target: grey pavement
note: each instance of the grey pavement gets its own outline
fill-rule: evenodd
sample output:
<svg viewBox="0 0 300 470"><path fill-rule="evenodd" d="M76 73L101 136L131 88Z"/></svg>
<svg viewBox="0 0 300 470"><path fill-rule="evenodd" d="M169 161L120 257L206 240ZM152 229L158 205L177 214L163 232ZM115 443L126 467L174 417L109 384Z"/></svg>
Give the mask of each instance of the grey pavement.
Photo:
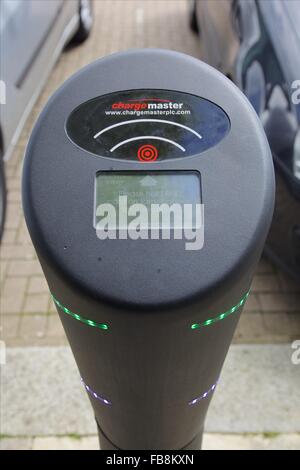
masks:
<svg viewBox="0 0 300 470"><path fill-rule="evenodd" d="M204 433L202 450L300 450L300 434L220 434ZM18 438L5 438L0 441L0 450L99 450L98 437L93 435L91 436L72 436L52 437Z"/></svg>
<svg viewBox="0 0 300 470"><path fill-rule="evenodd" d="M7 348L7 364L1 367L1 434L5 436L32 437L39 436L96 435L96 429L90 404L80 382L79 374L69 348L64 347ZM299 405L300 367L291 363L291 355L293 351L289 345L233 345L230 349L223 371L210 408L206 423L206 432L211 433L255 433L261 434L288 433L295 434L300 433L300 409Z"/></svg>

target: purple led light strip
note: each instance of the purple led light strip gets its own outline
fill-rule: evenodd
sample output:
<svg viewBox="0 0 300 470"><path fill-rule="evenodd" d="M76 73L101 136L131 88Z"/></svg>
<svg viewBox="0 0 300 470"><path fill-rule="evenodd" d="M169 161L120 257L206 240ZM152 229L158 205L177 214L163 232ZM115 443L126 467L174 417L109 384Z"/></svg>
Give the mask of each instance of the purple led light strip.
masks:
<svg viewBox="0 0 300 470"><path fill-rule="evenodd" d="M82 378L81 379L81 380L84 386L88 393L96 399L100 401L106 405L111 405L112 403L108 400L100 396L96 393L86 384Z"/></svg>
<svg viewBox="0 0 300 470"><path fill-rule="evenodd" d="M188 403L190 405L194 405L198 403L200 401L205 398L212 392L213 392L217 385L219 381L217 381L210 389L201 395L202 396L197 397Z"/></svg>
<svg viewBox="0 0 300 470"><path fill-rule="evenodd" d="M107 405L111 405L112 403L108 400L103 397L100 396L95 392L84 382L82 378L81 379L81 380L84 386L88 393L96 399L100 401L104 404ZM192 400L187 404L191 405L195 405L200 401L205 398L212 392L213 392L217 385L219 381L216 382L216 383L212 385L210 389L198 397Z"/></svg>

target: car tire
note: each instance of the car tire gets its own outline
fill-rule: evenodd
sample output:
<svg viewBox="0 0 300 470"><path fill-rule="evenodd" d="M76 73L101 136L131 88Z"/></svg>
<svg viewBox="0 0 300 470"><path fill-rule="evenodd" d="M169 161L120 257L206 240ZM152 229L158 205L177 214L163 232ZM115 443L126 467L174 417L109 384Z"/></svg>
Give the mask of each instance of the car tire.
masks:
<svg viewBox="0 0 300 470"><path fill-rule="evenodd" d="M200 32L199 26L196 13L196 2L194 1L190 9L190 14L189 21L190 27L193 32L197 34L201 33Z"/></svg>
<svg viewBox="0 0 300 470"><path fill-rule="evenodd" d="M79 24L78 29L72 39L72 43L79 44L84 42L89 36L92 29L93 23L93 9L92 0L79 0Z"/></svg>
<svg viewBox="0 0 300 470"><path fill-rule="evenodd" d="M5 217L6 209L6 188L5 181L4 168L4 164L1 155L0 156L0 243L2 238L4 226Z"/></svg>

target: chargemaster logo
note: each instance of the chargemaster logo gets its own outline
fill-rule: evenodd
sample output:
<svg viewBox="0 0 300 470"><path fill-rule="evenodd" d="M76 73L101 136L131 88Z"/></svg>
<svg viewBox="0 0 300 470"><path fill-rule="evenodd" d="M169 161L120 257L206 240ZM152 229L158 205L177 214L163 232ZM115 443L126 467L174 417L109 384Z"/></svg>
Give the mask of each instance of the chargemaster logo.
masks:
<svg viewBox="0 0 300 470"><path fill-rule="evenodd" d="M116 101L112 103L109 109L105 111L105 115L127 115L133 114L137 115L152 114L162 114L166 116L168 115L189 114L191 113L190 109L186 109L185 104L182 102L158 98L153 97L153 98L136 99L132 99L124 101Z"/></svg>
<svg viewBox="0 0 300 470"><path fill-rule="evenodd" d="M136 100L129 100L126 102L119 101L112 104L112 110L122 109L145 110L155 110L182 109L184 102L173 102L168 100L156 98L146 98L148 99Z"/></svg>

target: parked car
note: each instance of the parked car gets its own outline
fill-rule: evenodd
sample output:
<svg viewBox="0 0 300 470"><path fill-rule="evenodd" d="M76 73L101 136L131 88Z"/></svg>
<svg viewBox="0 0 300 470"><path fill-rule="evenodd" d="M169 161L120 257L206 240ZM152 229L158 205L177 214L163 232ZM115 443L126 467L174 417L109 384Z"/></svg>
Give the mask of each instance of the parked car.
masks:
<svg viewBox="0 0 300 470"><path fill-rule="evenodd" d="M62 50L71 40L78 43L82 42L88 37L92 27L93 19L91 0L45 0L41 1L31 0L1 0L0 11L0 133L0 238L2 234L5 211L5 189L4 166L3 161L9 158L12 150L16 143L26 119L34 104L49 74Z"/></svg>
<svg viewBox="0 0 300 470"><path fill-rule="evenodd" d="M300 7L299 1L281 0L266 1L262 0L195 0L192 4L190 22L191 28L200 35L204 60L221 71L236 83L244 92L261 118L273 155L276 174L276 204L273 221L264 252L299 281L300 277L300 97Z"/></svg>

